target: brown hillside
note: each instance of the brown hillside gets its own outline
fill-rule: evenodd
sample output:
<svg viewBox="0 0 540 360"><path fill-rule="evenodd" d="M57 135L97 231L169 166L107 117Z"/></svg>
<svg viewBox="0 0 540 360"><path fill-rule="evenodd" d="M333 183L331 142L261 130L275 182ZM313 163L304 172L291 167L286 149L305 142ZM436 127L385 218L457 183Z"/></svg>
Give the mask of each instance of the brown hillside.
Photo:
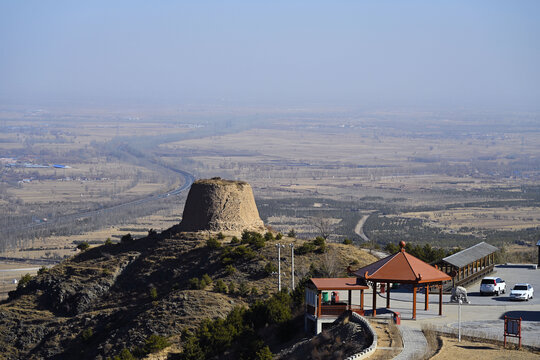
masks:
<svg viewBox="0 0 540 360"><path fill-rule="evenodd" d="M26 286L11 294L10 299L0 305L0 353L7 359L64 359L68 358L101 359L116 355L124 348L133 349L142 345L150 335L157 334L169 338L175 350L182 346L180 335L184 330L196 327L205 318L225 317L235 306L244 306L260 299L266 299L277 290L277 277L267 273L265 266L269 263L276 264L276 240L266 241L260 246L230 242L230 237L222 241L220 247L208 247L206 236L192 236L180 232L177 226L162 233L118 244L94 247L33 278ZM363 267L376 259L353 245L329 244L324 254L316 250L295 257L296 281L313 269L321 275L343 275L345 268L353 263ZM282 250L283 286L290 287L290 247ZM212 280L211 284L194 289L190 280L203 278L206 273ZM283 244L294 243L297 249L306 241L284 237L279 242ZM229 288L219 293L215 286L219 280Z"/></svg>

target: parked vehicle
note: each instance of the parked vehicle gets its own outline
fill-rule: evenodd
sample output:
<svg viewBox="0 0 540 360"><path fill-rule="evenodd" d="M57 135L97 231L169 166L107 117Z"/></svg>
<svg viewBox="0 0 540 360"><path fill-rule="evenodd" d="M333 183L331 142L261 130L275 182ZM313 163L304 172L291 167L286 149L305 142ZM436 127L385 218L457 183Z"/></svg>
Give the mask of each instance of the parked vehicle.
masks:
<svg viewBox="0 0 540 360"><path fill-rule="evenodd" d="M496 294L497 296L506 291L506 285L505 281L498 277L486 277L482 279L480 287L480 295L489 294Z"/></svg>
<svg viewBox="0 0 540 360"><path fill-rule="evenodd" d="M525 283L526 284L516 284L510 293L510 299L513 300L524 300L528 301L528 300L533 298L534 292L534 291L533 287L529 284Z"/></svg>

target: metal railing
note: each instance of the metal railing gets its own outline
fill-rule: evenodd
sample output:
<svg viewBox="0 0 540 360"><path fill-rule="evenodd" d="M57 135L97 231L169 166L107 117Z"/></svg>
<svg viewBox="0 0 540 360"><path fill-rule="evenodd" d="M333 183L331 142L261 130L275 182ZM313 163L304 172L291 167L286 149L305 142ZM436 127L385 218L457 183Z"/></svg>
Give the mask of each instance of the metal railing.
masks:
<svg viewBox="0 0 540 360"><path fill-rule="evenodd" d="M460 281L455 281L455 286L463 286L474 282L488 274L494 271L494 264L492 264L485 267L485 268L478 271L470 274L465 278L458 280ZM448 283L444 285L444 287L443 291L450 291L452 288L452 281L449 281Z"/></svg>

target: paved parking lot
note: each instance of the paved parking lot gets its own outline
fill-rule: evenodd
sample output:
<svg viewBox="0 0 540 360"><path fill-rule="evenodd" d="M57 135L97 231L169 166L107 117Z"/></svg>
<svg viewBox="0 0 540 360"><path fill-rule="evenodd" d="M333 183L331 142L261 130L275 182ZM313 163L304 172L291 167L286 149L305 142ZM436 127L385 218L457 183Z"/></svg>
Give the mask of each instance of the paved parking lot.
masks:
<svg viewBox="0 0 540 360"><path fill-rule="evenodd" d="M479 292L480 285L480 281L477 282L467 287L468 294L473 304L484 305L501 305L501 303L515 302L509 299L509 294L514 285L518 283L528 283L532 285L535 290L535 297L527 302L531 304L540 304L540 269L535 270L530 267L522 267L499 265L493 273L489 275L499 277L506 281L507 287L506 293L498 296L481 296Z"/></svg>
<svg viewBox="0 0 540 360"><path fill-rule="evenodd" d="M504 316L517 317L522 317L523 340L526 344L540 347L540 269L534 270L529 267L517 267L500 265L495 270L490 276L500 277L507 282L507 292L498 296L483 296L479 294L480 281L467 287L471 305L462 305L462 328L466 331L477 331L489 334L494 338L501 338L504 330ZM403 289L391 292L391 309L402 313L402 324L414 328L420 328L422 322L452 328L457 328L458 320L458 305L450 302L450 295L443 295L443 316L438 316L438 294L430 294L429 311L424 311L424 293L417 294L417 320L410 320L412 316L412 295L410 290ZM529 301L513 301L509 299L509 292L516 283L529 283L535 288L535 297ZM381 311L386 304L385 295L378 295L377 304ZM371 311L371 295L366 293L366 309Z"/></svg>

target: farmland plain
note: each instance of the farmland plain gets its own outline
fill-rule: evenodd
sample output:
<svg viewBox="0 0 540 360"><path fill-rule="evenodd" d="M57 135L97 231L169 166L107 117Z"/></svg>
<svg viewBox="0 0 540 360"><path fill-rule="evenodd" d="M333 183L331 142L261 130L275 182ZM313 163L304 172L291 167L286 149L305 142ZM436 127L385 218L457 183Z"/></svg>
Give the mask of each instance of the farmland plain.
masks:
<svg viewBox="0 0 540 360"><path fill-rule="evenodd" d="M259 209L265 223L283 233L293 228L303 237L317 236L314 219L331 219L331 240L340 241L346 236L358 243L364 242L354 230L362 216L370 215L363 226L364 233L381 246L403 239L445 247L464 246L484 240L528 254L532 253L540 228L540 128L537 114L519 113L496 114L464 111L363 111L347 109L268 109L195 108L191 109L168 109L157 112L141 109L123 112L99 110L0 111L0 157L3 161L0 182L0 221L10 235L2 245L3 252L11 257L68 257L78 241L102 242L109 237L116 239L124 232L142 235L151 228L161 229L180 220L185 193L158 198L178 187L185 181L175 170L183 170L199 178L219 176L247 181L252 184ZM145 204L125 207L106 215L75 216L151 197ZM23 164L66 164L69 168L27 167ZM54 221L72 213L76 220Z"/></svg>

